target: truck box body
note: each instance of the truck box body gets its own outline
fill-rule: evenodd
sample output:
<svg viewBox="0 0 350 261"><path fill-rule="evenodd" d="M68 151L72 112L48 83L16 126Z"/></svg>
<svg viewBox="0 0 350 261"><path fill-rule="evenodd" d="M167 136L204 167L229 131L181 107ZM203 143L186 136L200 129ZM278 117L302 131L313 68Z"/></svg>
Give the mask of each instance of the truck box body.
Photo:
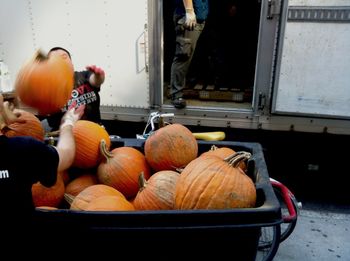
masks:
<svg viewBox="0 0 350 261"><path fill-rule="evenodd" d="M194 73L197 77L193 87L189 78L188 105L183 111L174 109L168 98L169 72L175 41L172 29L172 1L139 0L130 2L93 0L87 3L83 1L45 1L5 0L1 2L0 15L0 32L0 61L8 67L2 78L6 90L11 89L20 66L39 48L47 51L54 46L63 46L71 52L75 70L83 70L86 65L95 64L106 70L106 80L101 89L102 116L104 120L112 120L144 122L151 111L156 110L176 113L176 121L189 125L254 129L304 131L308 132L350 134L350 96L349 85L350 75L347 71L350 33L349 17L350 1L346 0L323 1L319 0L308 1L296 0L285 1L273 0L244 2L238 0L237 17L233 24L222 24L228 36L219 40L232 43L232 50L224 54L232 59L226 63L226 68L232 77L226 86L216 86L201 82L204 76L214 76L209 67L214 65L209 61L205 43L210 37L204 35L195 60ZM213 21L223 14L216 14L213 6Z"/></svg>

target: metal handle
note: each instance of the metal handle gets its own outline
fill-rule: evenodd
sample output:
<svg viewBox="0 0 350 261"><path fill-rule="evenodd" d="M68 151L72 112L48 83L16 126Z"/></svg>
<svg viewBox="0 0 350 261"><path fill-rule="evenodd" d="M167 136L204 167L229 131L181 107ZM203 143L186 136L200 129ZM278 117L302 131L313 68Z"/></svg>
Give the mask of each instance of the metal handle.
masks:
<svg viewBox="0 0 350 261"><path fill-rule="evenodd" d="M272 11L272 7L273 3L272 0L268 0L267 19L271 19L273 18Z"/></svg>

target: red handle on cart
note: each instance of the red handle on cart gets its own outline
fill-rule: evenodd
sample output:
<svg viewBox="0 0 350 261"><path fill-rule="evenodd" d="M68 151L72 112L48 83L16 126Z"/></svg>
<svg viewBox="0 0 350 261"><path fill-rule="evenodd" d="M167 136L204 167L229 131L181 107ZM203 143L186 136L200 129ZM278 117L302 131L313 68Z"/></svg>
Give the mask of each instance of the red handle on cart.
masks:
<svg viewBox="0 0 350 261"><path fill-rule="evenodd" d="M272 185L272 186L277 187L280 189L283 200L285 203L287 207L289 214L290 215L285 215L282 217L284 222L285 223L289 223L296 219L297 217L296 209L295 208L292 201L292 196L294 199L294 196L292 192L284 185L280 182L271 178L270 177L270 181Z"/></svg>

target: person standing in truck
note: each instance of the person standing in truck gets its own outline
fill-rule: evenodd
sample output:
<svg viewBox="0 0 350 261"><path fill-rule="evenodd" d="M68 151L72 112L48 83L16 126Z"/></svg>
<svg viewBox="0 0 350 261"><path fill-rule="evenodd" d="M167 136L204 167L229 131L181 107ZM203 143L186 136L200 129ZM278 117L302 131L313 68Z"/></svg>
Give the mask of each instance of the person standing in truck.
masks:
<svg viewBox="0 0 350 261"><path fill-rule="evenodd" d="M71 55L69 51L62 47L54 47L49 50L48 56L54 55L58 55L62 57L69 65L74 72L74 86L71 97L65 107L59 112L46 117L48 124L52 131L56 131L59 126L61 118L66 110L71 104L75 102L77 107L81 105L85 105L85 111L81 119L86 120L92 121L101 125L100 102L100 96L99 94L101 85L105 82L105 74L104 70L99 67L92 65L86 66L86 70L80 71L74 71L74 67L72 61Z"/></svg>
<svg viewBox="0 0 350 261"><path fill-rule="evenodd" d="M186 84L186 78L196 47L197 42L205 26L205 24L209 11L209 4L208 0L175 0L175 7L173 20L174 20L176 39L175 55L174 56L171 68L170 88L170 94L174 107L180 109L186 107L186 102L183 97L183 90Z"/></svg>
<svg viewBox="0 0 350 261"><path fill-rule="evenodd" d="M4 232L9 232L14 235L13 232L25 233L23 232L30 227L32 215L35 209L32 196L32 185L38 181L43 185L49 187L55 185L57 178L57 173L66 170L72 165L75 155L76 146L72 130L75 124L80 118L84 111L84 106L70 109L63 115L59 129L60 132L56 147L28 136L6 137L0 130L0 198L1 220L0 228L1 234L1 239L4 239ZM14 106L3 98L0 92L0 123L1 129L13 123L24 124L25 120L18 119L20 115L13 112Z"/></svg>

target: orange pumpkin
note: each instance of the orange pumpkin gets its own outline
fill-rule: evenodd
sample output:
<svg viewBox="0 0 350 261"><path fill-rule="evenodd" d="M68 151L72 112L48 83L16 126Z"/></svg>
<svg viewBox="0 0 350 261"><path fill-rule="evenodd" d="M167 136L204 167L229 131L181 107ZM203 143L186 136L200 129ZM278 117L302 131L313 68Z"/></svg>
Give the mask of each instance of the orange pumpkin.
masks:
<svg viewBox="0 0 350 261"><path fill-rule="evenodd" d="M255 186L251 178L244 173L237 165L240 161L250 154L241 154L231 159L223 160L216 156L211 156L199 157L186 166L181 173L176 186L175 193L175 209L214 209L237 208L243 208L254 207L256 202L256 191Z"/></svg>
<svg viewBox="0 0 350 261"><path fill-rule="evenodd" d="M41 210L58 210L58 208L57 207L43 206L39 206L41 207L36 207L36 209Z"/></svg>
<svg viewBox="0 0 350 261"><path fill-rule="evenodd" d="M175 123L166 126L159 129L154 132L146 139L144 148L146 160L155 171L168 170L174 170L185 167L188 163L197 157L198 151L198 144L196 139L190 130L183 125Z"/></svg>
<svg viewBox="0 0 350 261"><path fill-rule="evenodd" d="M88 211L130 211L135 210L133 205L129 201L124 198L117 196L101 196L90 201L85 210Z"/></svg>
<svg viewBox="0 0 350 261"><path fill-rule="evenodd" d="M73 196L74 196L78 195L81 191L88 187L99 183L98 182L96 175L92 174L84 174L82 175L77 177L68 183L65 190L65 193L69 194Z"/></svg>
<svg viewBox="0 0 350 261"><path fill-rule="evenodd" d="M70 177L68 171L69 170L65 170L57 173L61 176L61 177L63 181L65 186L70 182Z"/></svg>
<svg viewBox="0 0 350 261"><path fill-rule="evenodd" d="M64 196L65 188L61 175L57 174L57 180L54 186L48 187L43 186L40 182L38 182L32 185L32 196L35 208L36 207L46 206L49 207L58 207L63 200Z"/></svg>
<svg viewBox="0 0 350 261"><path fill-rule="evenodd" d="M133 201L135 209L140 210L164 210L173 209L174 207L175 190L176 184L180 174L177 172L169 170L170 171L160 171L154 174L146 181L142 173L140 176L140 188L136 196Z"/></svg>
<svg viewBox="0 0 350 261"><path fill-rule="evenodd" d="M21 136L30 136L38 140L42 141L44 140L45 132L43 127L40 121L33 113L20 109L16 109L15 108L14 113L20 113L20 115L19 119L23 120L26 122L17 123L13 123L7 126L2 129L2 133L8 137Z"/></svg>
<svg viewBox="0 0 350 261"><path fill-rule="evenodd" d="M73 164L74 167L85 169L97 167L101 160L102 160L102 156L100 152L100 144L101 140L105 140L108 150L111 144L110 137L107 131L100 125L94 122L86 120L78 120L73 129L73 133L75 138L76 144L76 153L75 158Z"/></svg>
<svg viewBox="0 0 350 261"><path fill-rule="evenodd" d="M213 145L210 150L203 153L199 156L209 156L207 155L213 156L217 156L224 160L226 158L231 156L236 153L235 150L232 149L228 147L218 147L214 145ZM247 171L247 166L245 162L243 161L241 161L238 166L245 172Z"/></svg>
<svg viewBox="0 0 350 261"><path fill-rule="evenodd" d="M101 143L101 153L103 154L104 158L97 168L97 176L100 183L116 188L118 191L122 192L125 197L130 198L135 197L139 189L138 180L140 173L143 172L145 179L149 178L151 174L150 168L143 153L136 149L132 147L120 147L116 148L109 152L106 148L104 140Z"/></svg>
<svg viewBox="0 0 350 261"><path fill-rule="evenodd" d="M86 188L82 191L75 197L73 199L70 206L70 209L75 210L86 210L86 209L88 205L92 200L101 196L116 196L120 197L125 198L123 194L114 188L111 187L103 184L95 184L97 185L93 185Z"/></svg>
<svg viewBox="0 0 350 261"><path fill-rule="evenodd" d="M59 56L52 56L48 57L39 50L35 54L20 70L17 76L15 84L15 91L22 103L38 110L39 114L44 115L58 112L67 102L71 96L73 88L74 72L63 58Z"/></svg>

